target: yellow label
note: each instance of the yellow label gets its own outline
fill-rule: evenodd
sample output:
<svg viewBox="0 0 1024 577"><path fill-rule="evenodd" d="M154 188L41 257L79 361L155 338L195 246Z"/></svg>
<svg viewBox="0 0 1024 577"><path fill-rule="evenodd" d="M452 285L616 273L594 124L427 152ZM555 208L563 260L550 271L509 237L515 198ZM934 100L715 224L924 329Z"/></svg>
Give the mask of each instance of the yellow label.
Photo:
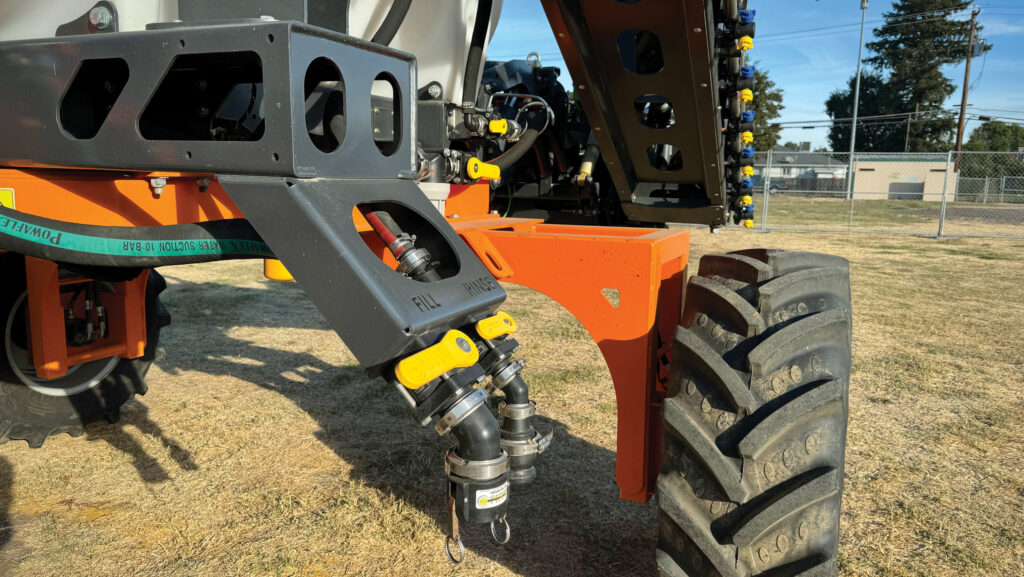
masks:
<svg viewBox="0 0 1024 577"><path fill-rule="evenodd" d="M0 188L0 206L10 209L15 209L15 205L14 188Z"/></svg>

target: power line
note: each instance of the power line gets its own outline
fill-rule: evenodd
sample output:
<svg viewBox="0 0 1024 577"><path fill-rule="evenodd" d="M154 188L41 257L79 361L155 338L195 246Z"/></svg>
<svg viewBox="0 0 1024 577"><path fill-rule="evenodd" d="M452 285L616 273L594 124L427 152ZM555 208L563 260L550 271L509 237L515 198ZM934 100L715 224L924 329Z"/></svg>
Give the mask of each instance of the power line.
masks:
<svg viewBox="0 0 1024 577"><path fill-rule="evenodd" d="M916 16L927 15L936 15L951 12L959 12L966 9L961 8L946 9L920 12L904 15L898 15L891 18L885 18L868 21L868 24L884 23L886 25L894 25L898 24L900 20L906 20ZM786 31L760 36L761 40L782 36L827 30L831 30L849 27L859 27L859 21L854 23L831 26ZM923 22L924 20L912 22Z"/></svg>

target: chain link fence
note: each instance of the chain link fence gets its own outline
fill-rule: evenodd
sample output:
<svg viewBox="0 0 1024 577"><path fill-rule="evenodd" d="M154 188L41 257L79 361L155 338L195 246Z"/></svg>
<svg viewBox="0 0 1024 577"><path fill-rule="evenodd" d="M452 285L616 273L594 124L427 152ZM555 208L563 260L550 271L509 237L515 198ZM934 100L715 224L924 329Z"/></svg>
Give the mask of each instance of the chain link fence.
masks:
<svg viewBox="0 0 1024 577"><path fill-rule="evenodd" d="M972 236L1024 238L1024 153L963 152L959 156L955 153L858 153L851 156L847 153L778 150L757 154L755 168L755 225L762 230L806 230L895 233L941 236Z"/></svg>

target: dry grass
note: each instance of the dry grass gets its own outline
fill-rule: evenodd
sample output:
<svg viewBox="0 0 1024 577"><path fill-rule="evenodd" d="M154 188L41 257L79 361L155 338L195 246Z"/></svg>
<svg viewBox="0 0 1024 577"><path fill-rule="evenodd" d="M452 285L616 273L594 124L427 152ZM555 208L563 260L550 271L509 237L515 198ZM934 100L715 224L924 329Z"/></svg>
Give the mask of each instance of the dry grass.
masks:
<svg viewBox="0 0 1024 577"><path fill-rule="evenodd" d="M8 514L11 530L0 529L0 576L86 575L321 576L334 575L632 575L653 573L654 506L620 502L613 482L615 407L610 379L594 343L563 309L536 293L511 286L508 310L519 319L525 358L546 427L556 428L556 446L544 457L538 482L515 493L510 515L515 533L511 545L498 549L480 529L469 530L467 564L455 569L442 557L440 528L444 490L439 464L448 441L415 426L391 388L363 377L355 362L295 285L263 283L256 262L231 262L166 270L172 285L165 299L176 320L165 332L163 356L150 374L151 393L128 407L119 425L93 424L84 439L54 438L36 452L19 443L0 446L0 527ZM964 240L939 241L907 237L726 232L717 236L695 230L692 256L756 245L832 252L851 258L854 287L855 349L841 563L843 575L1024 575L1024 438L1024 356L1019 350L1024 320L1024 241Z"/></svg>

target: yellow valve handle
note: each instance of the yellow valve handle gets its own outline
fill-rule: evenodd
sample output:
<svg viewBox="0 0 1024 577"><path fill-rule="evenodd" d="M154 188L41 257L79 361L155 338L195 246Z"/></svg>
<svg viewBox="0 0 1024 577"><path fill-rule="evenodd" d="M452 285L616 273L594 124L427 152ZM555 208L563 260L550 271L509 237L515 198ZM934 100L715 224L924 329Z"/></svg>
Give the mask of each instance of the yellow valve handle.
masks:
<svg viewBox="0 0 1024 577"><path fill-rule="evenodd" d="M755 172L755 171L753 166L745 166L741 168L742 175L745 177L753 177Z"/></svg>
<svg viewBox="0 0 1024 577"><path fill-rule="evenodd" d="M399 382L409 389L417 389L446 373L457 368L463 368L472 366L478 361L479 355L478 351L468 336L458 330L451 330L437 343L398 362L395 368L395 375Z"/></svg>
<svg viewBox="0 0 1024 577"><path fill-rule="evenodd" d="M486 178L494 180L500 180L500 167L495 165L486 163L472 156L468 161L466 169L469 177L474 180L482 178Z"/></svg>
<svg viewBox="0 0 1024 577"><path fill-rule="evenodd" d="M749 36L743 36L737 40L737 47L740 51L745 52L753 48L753 38Z"/></svg>
<svg viewBox="0 0 1024 577"><path fill-rule="evenodd" d="M746 219L742 221L743 228L752 229L754 226L753 220L749 219Z"/></svg>
<svg viewBox="0 0 1024 577"><path fill-rule="evenodd" d="M751 144L754 140L754 136L752 132L746 131L741 133L740 137L742 144Z"/></svg>
<svg viewBox="0 0 1024 577"><path fill-rule="evenodd" d="M509 129L508 122L504 118L499 120L493 120L489 121L488 128L491 133L498 134L507 134Z"/></svg>
<svg viewBox="0 0 1024 577"><path fill-rule="evenodd" d="M749 195L744 195L741 199L741 205L744 206L749 206L753 204L753 200L751 196Z"/></svg>
<svg viewBox="0 0 1024 577"><path fill-rule="evenodd" d="M477 332L480 337L487 340L492 340L497 338L515 333L517 329L516 323L512 317L506 313L499 311L496 315L477 322L476 327Z"/></svg>
<svg viewBox="0 0 1024 577"><path fill-rule="evenodd" d="M753 91L749 89L742 89L739 94L739 99L744 103L749 103L753 101Z"/></svg>

